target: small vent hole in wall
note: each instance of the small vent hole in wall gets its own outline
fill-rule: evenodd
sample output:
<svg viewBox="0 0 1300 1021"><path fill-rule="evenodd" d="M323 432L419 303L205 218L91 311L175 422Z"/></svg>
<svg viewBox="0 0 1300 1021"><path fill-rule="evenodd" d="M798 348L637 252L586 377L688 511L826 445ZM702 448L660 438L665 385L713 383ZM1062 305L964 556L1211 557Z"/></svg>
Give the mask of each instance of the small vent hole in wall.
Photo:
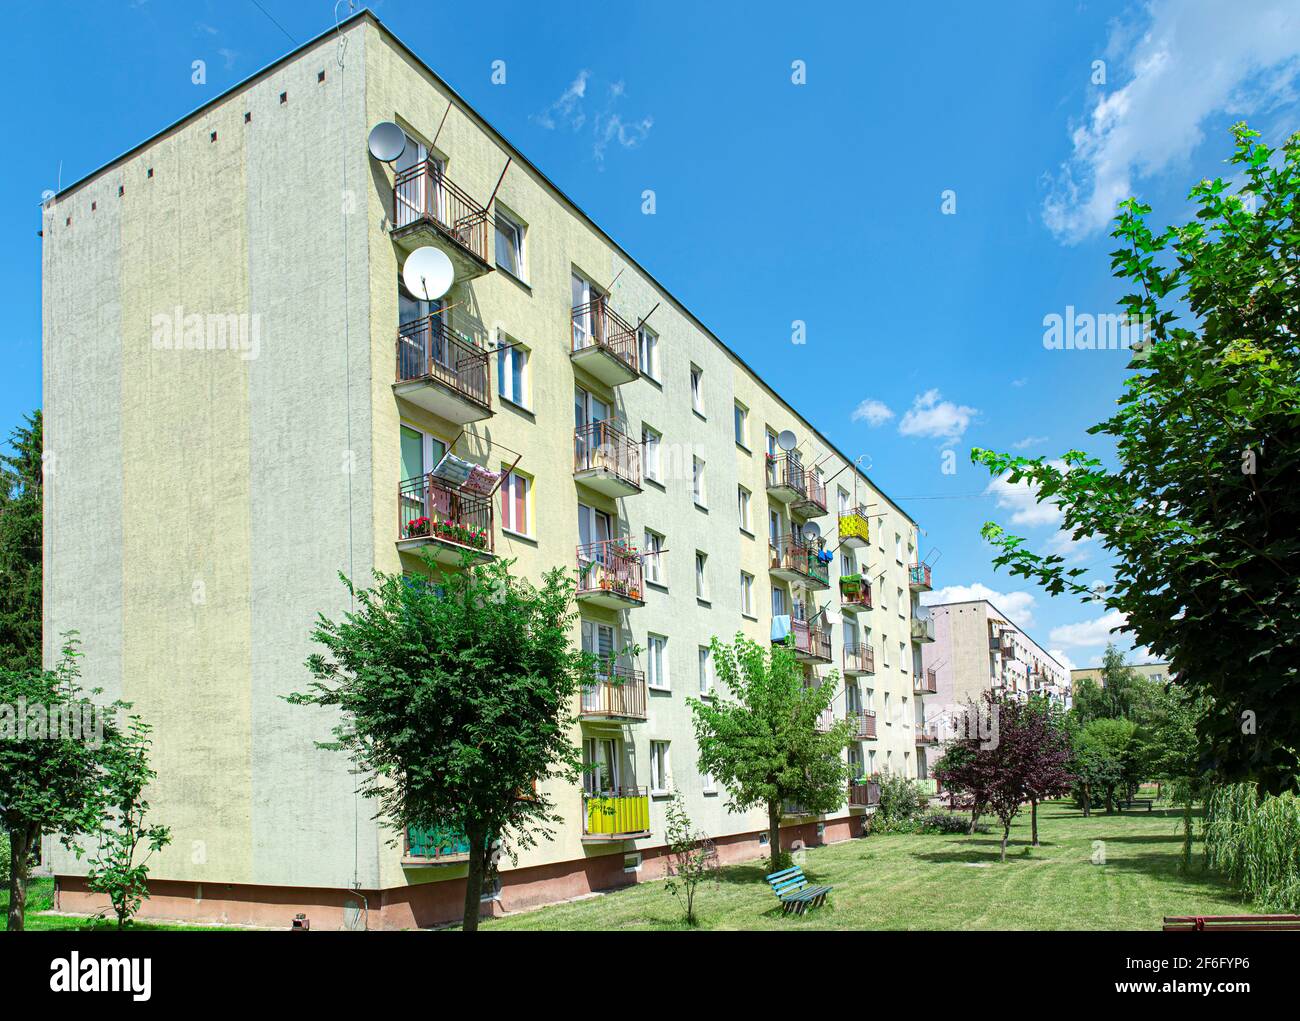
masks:
<svg viewBox="0 0 1300 1021"><path fill-rule="evenodd" d="M246 111L244 115L244 123L251 123L251 112Z"/></svg>
<svg viewBox="0 0 1300 1021"><path fill-rule="evenodd" d="M318 71L318 83L324 83L326 74L324 70Z"/></svg>
<svg viewBox="0 0 1300 1021"><path fill-rule="evenodd" d="M287 103L287 92L282 92L279 97L281 105Z"/></svg>
<svg viewBox="0 0 1300 1021"><path fill-rule="evenodd" d="M210 135L210 141L215 143L217 139L217 132L213 131Z"/></svg>
<svg viewBox="0 0 1300 1021"><path fill-rule="evenodd" d="M151 167L147 169L147 178L152 180L154 172Z"/></svg>

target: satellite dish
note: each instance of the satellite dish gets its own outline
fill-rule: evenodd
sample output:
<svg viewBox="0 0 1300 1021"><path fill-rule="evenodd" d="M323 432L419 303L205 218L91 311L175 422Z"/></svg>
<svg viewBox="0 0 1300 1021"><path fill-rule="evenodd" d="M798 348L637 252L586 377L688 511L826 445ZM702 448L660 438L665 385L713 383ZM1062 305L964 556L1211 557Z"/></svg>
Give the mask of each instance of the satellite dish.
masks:
<svg viewBox="0 0 1300 1021"><path fill-rule="evenodd" d="M821 537L821 530L819 525L815 522L809 521L803 527L803 532L805 536L813 540L816 540Z"/></svg>
<svg viewBox="0 0 1300 1021"><path fill-rule="evenodd" d="M378 161L390 163L398 159L404 152L406 145L406 134L395 122L385 121L374 125L368 137L368 148L371 155Z"/></svg>
<svg viewBox="0 0 1300 1021"><path fill-rule="evenodd" d="M792 431L787 429L780 432L776 441L778 446L783 450L788 452L796 446L797 442L796 436Z"/></svg>
<svg viewBox="0 0 1300 1021"><path fill-rule="evenodd" d="M427 246L416 249L407 257L402 273L403 282L408 292L414 297L425 300L436 300L446 294L454 282L454 271L451 261L443 251L434 247Z"/></svg>

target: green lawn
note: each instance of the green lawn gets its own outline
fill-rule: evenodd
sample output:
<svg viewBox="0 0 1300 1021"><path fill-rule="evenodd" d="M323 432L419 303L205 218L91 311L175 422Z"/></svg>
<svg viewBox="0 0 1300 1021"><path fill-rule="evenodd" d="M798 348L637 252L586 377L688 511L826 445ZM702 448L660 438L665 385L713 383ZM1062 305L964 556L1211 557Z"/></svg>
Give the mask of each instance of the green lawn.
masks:
<svg viewBox="0 0 1300 1021"><path fill-rule="evenodd" d="M116 918L94 919L76 916L43 913L51 911L53 898L53 879L37 879L29 883L25 921L25 928L31 931L54 930L73 930L84 931L117 929ZM145 931L182 930L207 931L219 928L214 926L186 926L178 924L139 922L128 925L129 930ZM2 931L9 904L9 895L7 885L0 889L0 931Z"/></svg>
<svg viewBox="0 0 1300 1021"><path fill-rule="evenodd" d="M1028 811L1014 825L1006 864L999 863L999 832L966 836L928 835L878 835L809 850L803 865L811 881L834 886L826 907L800 917L784 917L764 880L767 861L728 866L719 887L703 887L696 896L703 929L1158 929L1162 916L1240 913L1243 903L1223 883L1199 870L1199 844L1191 876L1180 875L1181 821L1174 809L1087 818L1065 802L1040 807L1040 848L1030 848ZM602 930L667 929L680 927L680 910L661 882L649 882L605 895L485 922L485 930ZM1105 864L1091 864L1095 850L1104 850Z"/></svg>

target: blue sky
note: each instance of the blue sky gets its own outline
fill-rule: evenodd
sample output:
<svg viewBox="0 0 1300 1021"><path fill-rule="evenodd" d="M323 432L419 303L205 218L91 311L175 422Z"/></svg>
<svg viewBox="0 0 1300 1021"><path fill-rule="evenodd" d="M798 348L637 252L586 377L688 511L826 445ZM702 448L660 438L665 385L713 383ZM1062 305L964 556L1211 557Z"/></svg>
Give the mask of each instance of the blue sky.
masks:
<svg viewBox="0 0 1300 1021"><path fill-rule="evenodd" d="M1128 361L1124 351L1046 351L1043 322L1049 314L1113 312L1121 288L1109 275L1107 219L1117 197L1138 193L1163 221L1185 218L1191 182L1222 173L1230 123L1245 118L1273 140L1296 128L1300 11L1284 0L1216 4L1178 0L1150 3L844 4L836 15L800 16L786 3L495 4L434 5L414 0L385 0L367 5L681 300L848 454L867 454L873 479L919 521L942 596L987 595L1069 666L1096 662L1116 616L995 572L977 530L989 517L1066 553L1104 582L1105 563L1091 543L1071 547L1057 534L1055 510L1034 505L1031 493L995 484L967 458L973 445L1055 456L1072 447L1106 453L1084 430L1112 409ZM0 73L15 104L6 110L0 214L9 249L0 295L8 312L0 328L7 369L0 377L0 425L6 430L40 401L40 195L87 173L334 23L328 2L112 0L50 2L10 9L17 36ZM206 61L207 84L191 83L194 60ZM807 343L790 342L795 320L806 322ZM505 61L506 84L492 83L493 61ZM643 215L641 195L655 191L656 213ZM955 474L944 473L944 450L955 451ZM793 83L795 61L804 61L806 83Z"/></svg>

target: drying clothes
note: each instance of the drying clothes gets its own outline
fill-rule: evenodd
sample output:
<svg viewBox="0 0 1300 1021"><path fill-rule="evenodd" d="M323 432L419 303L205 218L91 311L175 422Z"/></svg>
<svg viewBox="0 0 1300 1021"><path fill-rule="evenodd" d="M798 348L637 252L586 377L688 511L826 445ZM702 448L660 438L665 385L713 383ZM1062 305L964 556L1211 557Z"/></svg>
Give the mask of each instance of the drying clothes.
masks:
<svg viewBox="0 0 1300 1021"><path fill-rule="evenodd" d="M462 484L462 488L467 492L483 496L490 496L495 489L500 479L500 474L474 464L466 481Z"/></svg>
<svg viewBox="0 0 1300 1021"><path fill-rule="evenodd" d="M774 642L782 641L790 634L791 628L791 619L790 615L777 615L772 618L771 633L771 640Z"/></svg>
<svg viewBox="0 0 1300 1021"><path fill-rule="evenodd" d="M434 468L431 474L457 486L461 486L469 477L475 465L449 452L447 452Z"/></svg>

